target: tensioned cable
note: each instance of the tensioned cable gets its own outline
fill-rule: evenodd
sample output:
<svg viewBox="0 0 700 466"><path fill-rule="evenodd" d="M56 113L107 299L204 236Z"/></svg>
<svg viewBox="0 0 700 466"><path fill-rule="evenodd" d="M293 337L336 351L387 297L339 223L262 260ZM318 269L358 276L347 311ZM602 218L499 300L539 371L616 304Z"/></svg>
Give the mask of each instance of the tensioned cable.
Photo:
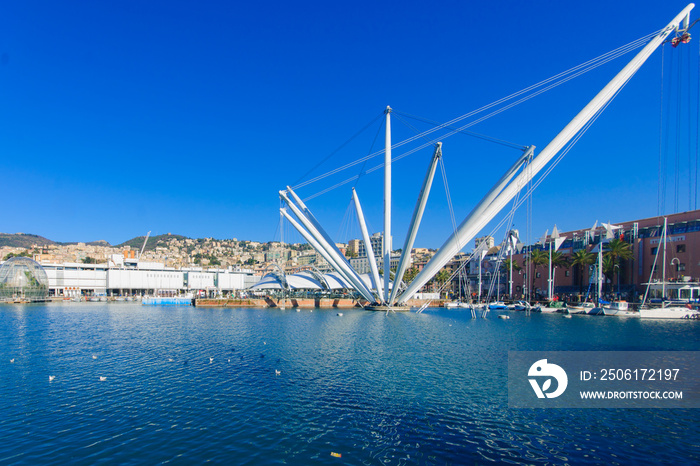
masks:
<svg viewBox="0 0 700 466"><path fill-rule="evenodd" d="M584 126L567 144L554 161L537 180L530 186L526 192L515 205L513 208L517 210L527 199L531 198L532 193L544 180L587 131L591 126L618 95L634 75L631 75L628 79L606 103ZM439 293L443 290L447 283L451 282L454 277L473 257L475 250L469 256L467 260L456 269L447 281L438 291ZM503 226L507 219L507 215L499 221L494 227L489 234L491 236Z"/></svg>
<svg viewBox="0 0 700 466"><path fill-rule="evenodd" d="M664 131L663 130L663 107L664 103L663 99L664 95L664 82L665 48L662 46L661 72L660 103L659 114L660 112L659 121L659 148L657 180L657 214L659 217L662 213L662 205L663 193L662 186L663 142Z"/></svg>
<svg viewBox="0 0 700 466"><path fill-rule="evenodd" d="M527 146L510 142L497 138L469 131L458 129L450 125L445 128L455 130L460 133L497 144L503 145L503 146L521 150L526 150ZM411 118L427 123L435 125L439 125L440 123L434 120L421 117L394 110L392 113L395 115L402 115L406 117Z"/></svg>
<svg viewBox="0 0 700 466"><path fill-rule="evenodd" d="M384 112L382 112L374 118L362 128L358 131L346 141L338 147L299 178L294 184L298 183L316 169L324 163L334 155L341 150L361 134L369 127L374 124L377 120L383 116Z"/></svg>
<svg viewBox="0 0 700 466"><path fill-rule="evenodd" d="M509 105L501 110L492 113L487 116L487 119L501 112L540 94L607 63L631 51L644 45L647 40L658 33L657 31L579 65L503 98L419 134L392 145L392 149L400 147L421 137L452 125L458 122L520 96L551 82L554 83L528 97L521 99L514 104ZM327 173L295 185L294 190L303 187L382 154L382 150L344 165ZM452 135L472 125L482 121L486 118L482 118L447 134ZM572 73L575 73L559 81L555 81Z"/></svg>

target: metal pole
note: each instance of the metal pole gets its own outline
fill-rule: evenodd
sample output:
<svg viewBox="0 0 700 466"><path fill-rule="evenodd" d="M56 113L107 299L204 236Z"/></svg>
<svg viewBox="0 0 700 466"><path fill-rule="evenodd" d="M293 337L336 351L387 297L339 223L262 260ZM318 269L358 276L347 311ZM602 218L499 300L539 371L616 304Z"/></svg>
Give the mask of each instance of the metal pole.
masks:
<svg viewBox="0 0 700 466"><path fill-rule="evenodd" d="M371 240L367 228L360 202L354 187L352 190L353 199L355 204L358 221L362 234L369 263L371 274L376 292L378 296L382 296L381 289L381 284L377 267L376 259L371 244Z"/></svg>
<svg viewBox="0 0 700 466"><path fill-rule="evenodd" d="M546 166L567 143L590 121L636 72L656 48L661 45L672 32L677 29L680 22L684 20L695 5L691 3L680 13L629 62L565 127L540 153L529 165L529 169L522 172L489 203L479 215L470 214L462 223L454 234L450 236L437 253L399 298L399 303L403 302L429 280L501 210L536 174Z"/></svg>
<svg viewBox="0 0 700 466"><path fill-rule="evenodd" d="M391 163L391 128L390 119L391 109L388 105L386 110L385 147L384 194L384 236L383 241L384 285L384 301L389 302L390 265L391 257Z"/></svg>
<svg viewBox="0 0 700 466"><path fill-rule="evenodd" d="M422 186L413 214L400 259L395 276L394 283L388 304L393 303L396 296L402 279L409 264L411 250L413 246L422 218L431 188L437 164L441 156L441 149L442 143L438 141Z"/></svg>

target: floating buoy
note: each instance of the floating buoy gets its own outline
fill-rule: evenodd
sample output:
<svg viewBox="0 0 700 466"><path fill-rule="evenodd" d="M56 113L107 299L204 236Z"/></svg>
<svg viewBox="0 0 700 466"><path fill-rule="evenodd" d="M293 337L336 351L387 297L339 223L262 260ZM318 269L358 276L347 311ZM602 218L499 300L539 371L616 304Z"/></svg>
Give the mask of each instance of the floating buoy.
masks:
<svg viewBox="0 0 700 466"><path fill-rule="evenodd" d="M499 315L498 317L501 319L508 319L511 318L507 315Z"/></svg>
<svg viewBox="0 0 700 466"><path fill-rule="evenodd" d="M564 316L562 317L567 318L571 318L573 317L569 314L564 314Z"/></svg>
<svg viewBox="0 0 700 466"><path fill-rule="evenodd" d="M341 458L342 457L341 453L331 452L331 456L338 458Z"/></svg>
<svg viewBox="0 0 700 466"><path fill-rule="evenodd" d="M336 314L338 315L336 316L343 316L343 313L341 312Z"/></svg>

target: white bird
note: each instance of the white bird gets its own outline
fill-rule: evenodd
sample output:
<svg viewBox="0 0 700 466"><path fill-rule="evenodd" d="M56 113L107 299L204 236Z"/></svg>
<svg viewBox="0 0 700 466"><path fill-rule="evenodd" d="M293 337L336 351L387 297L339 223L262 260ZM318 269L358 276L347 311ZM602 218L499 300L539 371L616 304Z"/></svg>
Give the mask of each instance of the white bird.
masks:
<svg viewBox="0 0 700 466"><path fill-rule="evenodd" d="M99 380L102 382L107 380L107 378L103 376L101 376L100 375Z"/></svg>
<svg viewBox="0 0 700 466"><path fill-rule="evenodd" d="M210 359L210 364L213 363L214 358L212 357L208 358Z"/></svg>
<svg viewBox="0 0 700 466"><path fill-rule="evenodd" d="M55 378L55 376L50 375L49 378L49 382L53 381Z"/></svg>
<svg viewBox="0 0 700 466"><path fill-rule="evenodd" d="M280 375L281 373L281 371L279 370L275 370L276 375Z"/></svg>
<svg viewBox="0 0 700 466"><path fill-rule="evenodd" d="M228 360L229 364L231 361L229 358Z"/></svg>
<svg viewBox="0 0 700 466"><path fill-rule="evenodd" d="M169 362L173 362L173 359L171 358L168 359Z"/></svg>
<svg viewBox="0 0 700 466"><path fill-rule="evenodd" d="M97 359L97 356L96 355L92 355L92 359Z"/></svg>
<svg viewBox="0 0 700 466"><path fill-rule="evenodd" d="M13 358L9 360L11 361L9 362L14 363L15 361L15 359Z"/></svg>

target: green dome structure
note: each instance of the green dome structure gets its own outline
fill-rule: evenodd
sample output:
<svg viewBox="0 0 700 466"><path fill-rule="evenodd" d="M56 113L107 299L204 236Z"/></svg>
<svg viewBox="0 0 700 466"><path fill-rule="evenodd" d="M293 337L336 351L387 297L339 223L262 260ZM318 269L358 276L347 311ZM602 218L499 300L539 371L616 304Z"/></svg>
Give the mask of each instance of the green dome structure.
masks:
<svg viewBox="0 0 700 466"><path fill-rule="evenodd" d="M0 266L0 300L5 301L12 301L17 300L35 302L47 301L48 297L49 285L47 274L41 265L32 259L25 257L13 257Z"/></svg>

